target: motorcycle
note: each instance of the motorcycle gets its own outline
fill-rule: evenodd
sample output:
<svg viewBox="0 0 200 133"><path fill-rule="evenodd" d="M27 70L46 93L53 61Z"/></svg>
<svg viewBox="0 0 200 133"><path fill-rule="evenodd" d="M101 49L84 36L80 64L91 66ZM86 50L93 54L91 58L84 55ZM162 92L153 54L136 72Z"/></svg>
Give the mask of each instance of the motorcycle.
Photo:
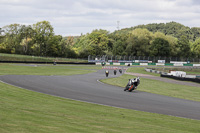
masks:
<svg viewBox="0 0 200 133"><path fill-rule="evenodd" d="M116 75L117 71L115 69L114 71L114 75Z"/></svg>
<svg viewBox="0 0 200 133"><path fill-rule="evenodd" d="M131 79L129 79L129 81L124 90L125 91L129 90L127 91L131 92L136 89L137 89L137 88L140 83L140 79L138 76L137 78Z"/></svg>
<svg viewBox="0 0 200 133"><path fill-rule="evenodd" d="M107 70L105 72L107 78L109 74L109 71Z"/></svg>

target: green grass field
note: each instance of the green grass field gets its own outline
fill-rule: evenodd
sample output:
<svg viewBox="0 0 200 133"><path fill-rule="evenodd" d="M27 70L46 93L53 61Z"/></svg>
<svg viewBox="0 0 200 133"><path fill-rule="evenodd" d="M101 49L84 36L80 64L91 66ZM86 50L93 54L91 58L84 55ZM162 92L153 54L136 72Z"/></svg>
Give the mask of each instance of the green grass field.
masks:
<svg viewBox="0 0 200 133"><path fill-rule="evenodd" d="M162 133L200 133L200 121L163 115L144 112L117 108L93 104L76 101L71 100L52 96L14 87L0 82L0 132L3 133L45 133L43 132L53 133L57 132L62 133L85 133L106 133L104 132L111 133Z"/></svg>
<svg viewBox="0 0 200 133"><path fill-rule="evenodd" d="M56 97L19 88L9 85L0 82L0 133L45 133L43 132L53 133L57 132L62 133L83 133L105 133L103 132L112 133L180 133L200 133L200 121L170 116L151 113L111 107L77 101ZM50 66L50 65L34 67L35 66L22 66L14 64L0 64L0 75L14 74L33 75L60 75L83 74L101 69L101 66ZM107 79L110 80L114 80L116 84L123 84L127 82L128 75L123 75L118 80L114 79ZM141 80L145 84L150 82L155 83L152 81ZM147 88L141 84L141 89ZM156 86L158 90L161 86Z"/></svg>

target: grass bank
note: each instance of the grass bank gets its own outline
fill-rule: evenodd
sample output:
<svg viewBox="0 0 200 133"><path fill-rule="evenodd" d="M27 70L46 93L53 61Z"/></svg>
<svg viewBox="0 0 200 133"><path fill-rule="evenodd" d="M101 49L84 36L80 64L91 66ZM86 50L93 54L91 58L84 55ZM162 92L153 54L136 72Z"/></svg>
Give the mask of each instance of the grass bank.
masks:
<svg viewBox="0 0 200 133"><path fill-rule="evenodd" d="M57 66L49 65L36 65L24 66L20 64L6 64L2 63L1 65L0 63L0 75L48 75L70 75L81 74L85 74L89 73L94 72L99 69L101 69L101 67L99 66L92 66L94 65L88 66L81 66L63 65L55 65Z"/></svg>
<svg viewBox="0 0 200 133"><path fill-rule="evenodd" d="M13 132L18 133L24 132L29 133L45 133L43 132L53 133L57 132L62 133L74 133L78 132L87 133L101 132L118 133L144 133L142 132L149 133L200 133L200 121L163 115L144 112L110 107L93 104L70 100L66 99L43 94L27 90L14 87L0 82L0 133L9 133Z"/></svg>
<svg viewBox="0 0 200 133"><path fill-rule="evenodd" d="M14 54L10 54L0 53L0 60L3 61L28 61L43 62L55 62L53 61L62 62L88 62L88 60L86 59L82 59L68 58L64 58L44 57L36 56L24 55Z"/></svg>

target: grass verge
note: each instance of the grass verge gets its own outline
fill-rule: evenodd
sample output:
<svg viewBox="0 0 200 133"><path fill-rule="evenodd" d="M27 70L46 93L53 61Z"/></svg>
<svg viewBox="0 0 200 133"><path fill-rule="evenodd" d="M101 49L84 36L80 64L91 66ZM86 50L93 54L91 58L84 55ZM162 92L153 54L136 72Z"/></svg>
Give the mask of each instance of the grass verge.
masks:
<svg viewBox="0 0 200 133"><path fill-rule="evenodd" d="M34 132L41 133L45 132L52 133L58 132L60 133L64 132L71 133L79 132L92 133L97 132L122 133L126 132L127 133L131 132L138 133L162 133L200 133L200 121L163 115L144 112L110 107L93 104L70 100L66 99L43 94L11 86L0 82L0 133L8 133L12 132L19 133L24 132L29 133Z"/></svg>
<svg viewBox="0 0 200 133"><path fill-rule="evenodd" d="M57 57L59 58L55 57L57 58L51 57L46 57L34 56L26 55L12 54L0 53L0 60L3 61L28 61L43 62L55 62L53 61L62 62L88 62L88 60L86 59L81 59L61 58Z"/></svg>
<svg viewBox="0 0 200 133"><path fill-rule="evenodd" d="M156 76L160 76L160 74L147 72L145 70L146 67L130 67L127 71L127 72L138 73L151 75Z"/></svg>
<svg viewBox="0 0 200 133"><path fill-rule="evenodd" d="M138 88L141 91L143 91L156 94L170 96L170 97L174 97L191 100L198 101L200 101L200 88L198 87L196 87L181 85L169 83L164 82L150 79L142 78L141 79L141 83ZM122 87L125 87L129 79L133 78L133 76L129 75L123 75L117 78L102 79L101 81L105 83Z"/></svg>

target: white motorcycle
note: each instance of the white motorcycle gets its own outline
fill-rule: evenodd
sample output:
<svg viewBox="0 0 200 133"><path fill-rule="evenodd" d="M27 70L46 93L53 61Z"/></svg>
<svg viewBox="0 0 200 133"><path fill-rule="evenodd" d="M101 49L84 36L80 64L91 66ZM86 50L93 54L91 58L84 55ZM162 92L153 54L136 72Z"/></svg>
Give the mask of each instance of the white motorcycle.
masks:
<svg viewBox="0 0 200 133"><path fill-rule="evenodd" d="M137 78L131 79L129 79L129 81L124 90L125 91L129 90L127 91L131 92L136 89L137 89L137 87L140 83L140 79L138 76Z"/></svg>

